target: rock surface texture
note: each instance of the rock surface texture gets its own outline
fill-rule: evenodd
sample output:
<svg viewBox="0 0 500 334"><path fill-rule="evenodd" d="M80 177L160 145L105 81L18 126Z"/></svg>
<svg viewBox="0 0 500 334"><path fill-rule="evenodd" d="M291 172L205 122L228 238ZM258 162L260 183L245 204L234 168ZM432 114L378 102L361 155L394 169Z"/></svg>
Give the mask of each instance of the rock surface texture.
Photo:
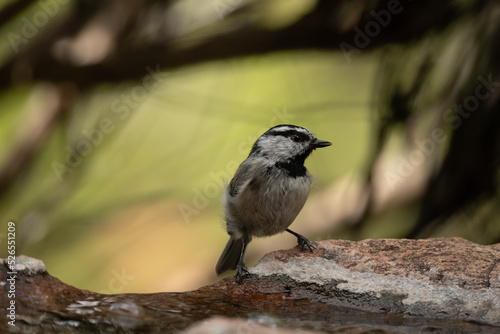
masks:
<svg viewBox="0 0 500 334"><path fill-rule="evenodd" d="M436 318L449 318L474 321L500 325L500 244L489 246L481 246L460 238L446 239L403 240L399 239L367 240L356 242L337 240L316 243L317 249L314 254L285 251L271 253L265 256L251 272L260 276L281 275L303 285L311 284L321 289L339 303L371 311L383 311Z"/></svg>
<svg viewBox="0 0 500 334"><path fill-rule="evenodd" d="M0 307L5 310L15 300L15 327L4 321L0 324L0 332L40 333L145 332L169 333L174 332L197 333L268 332L285 333L294 332L298 329L309 332L358 333L373 331L380 333L467 332L500 332L500 245L481 246L459 238L444 239L438 238L420 240L391 239L367 240L356 242L337 240L316 242L314 252L303 252L298 248L273 252L262 258L242 285L237 285L231 277L195 291L173 293L102 295L70 286L49 275L41 261L23 256L18 257L14 268L8 268L3 260L0 283L5 293L12 287L9 272L15 271L15 299L2 292Z"/></svg>

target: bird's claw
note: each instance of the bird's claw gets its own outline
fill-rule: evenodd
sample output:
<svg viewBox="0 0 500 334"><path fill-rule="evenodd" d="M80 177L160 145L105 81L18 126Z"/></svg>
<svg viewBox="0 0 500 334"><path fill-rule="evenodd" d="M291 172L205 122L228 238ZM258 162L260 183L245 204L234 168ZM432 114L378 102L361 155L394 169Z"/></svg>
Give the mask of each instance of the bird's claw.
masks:
<svg viewBox="0 0 500 334"><path fill-rule="evenodd" d="M301 248L302 251L304 251L304 247L307 246L311 252L311 253L313 252L313 248L315 248L315 247L312 243L312 242L308 240L308 239L301 235L300 234L297 238L298 240L298 244Z"/></svg>
<svg viewBox="0 0 500 334"><path fill-rule="evenodd" d="M236 269L236 281L238 284L242 284L243 282L244 277L250 274L247 267L243 264L239 264Z"/></svg>

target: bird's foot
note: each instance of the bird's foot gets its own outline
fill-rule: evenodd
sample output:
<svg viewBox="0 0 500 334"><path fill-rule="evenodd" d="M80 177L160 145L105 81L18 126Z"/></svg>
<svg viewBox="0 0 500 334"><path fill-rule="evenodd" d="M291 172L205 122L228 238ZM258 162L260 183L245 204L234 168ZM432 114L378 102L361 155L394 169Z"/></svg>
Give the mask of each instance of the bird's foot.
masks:
<svg viewBox="0 0 500 334"><path fill-rule="evenodd" d="M305 237L287 228L286 231L297 237L297 241L299 246L301 247L302 251L304 251L304 246L307 246L312 253L314 248L316 247Z"/></svg>
<svg viewBox="0 0 500 334"><path fill-rule="evenodd" d="M243 282L244 277L250 274L247 267L246 268L245 264L238 264L236 268L236 281L238 284L242 284Z"/></svg>
<svg viewBox="0 0 500 334"><path fill-rule="evenodd" d="M315 248L311 241L310 241L305 237L299 234L298 236L297 234L297 240L298 244L301 248L302 251L304 251L304 247L307 246L311 252L311 253L313 252L313 248Z"/></svg>

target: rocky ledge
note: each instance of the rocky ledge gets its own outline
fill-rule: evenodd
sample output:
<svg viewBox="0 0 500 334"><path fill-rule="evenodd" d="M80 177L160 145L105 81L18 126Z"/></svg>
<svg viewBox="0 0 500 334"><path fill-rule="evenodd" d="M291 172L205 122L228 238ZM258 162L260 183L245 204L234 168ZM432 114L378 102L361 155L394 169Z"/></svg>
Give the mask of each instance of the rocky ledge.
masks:
<svg viewBox="0 0 500 334"><path fill-rule="evenodd" d="M15 300L15 310L6 312L8 320L0 323L0 332L44 333L51 332L81 333L102 332L158 332L215 333L244 331L265 332L279 326L279 333L287 333L291 328L311 331L360 333L369 330L376 330L381 333L446 331L493 332L500 328L500 244L485 246L475 244L460 238L435 238L420 240L392 239L366 240L357 242L338 240L316 242L314 252L303 252L297 248L273 252L262 258L242 285L237 285L232 277L195 291L175 293L103 295L70 286L49 275L40 260L20 256L11 269L3 259L0 283L6 292L0 300L2 310L8 309ZM6 297L13 288L16 296ZM12 272L16 272L14 284Z"/></svg>

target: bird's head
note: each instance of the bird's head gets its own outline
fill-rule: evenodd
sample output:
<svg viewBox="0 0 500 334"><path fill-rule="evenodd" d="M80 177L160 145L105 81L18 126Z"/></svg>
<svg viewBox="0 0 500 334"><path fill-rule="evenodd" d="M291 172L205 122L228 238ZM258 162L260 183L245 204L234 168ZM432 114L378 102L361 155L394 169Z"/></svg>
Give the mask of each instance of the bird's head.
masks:
<svg viewBox="0 0 500 334"><path fill-rule="evenodd" d="M283 162L294 161L302 164L309 155L314 149L323 147L330 146L330 142L317 139L309 130L303 127L286 124L272 127L257 139L252 148L250 155L261 156L266 158L274 162Z"/></svg>

